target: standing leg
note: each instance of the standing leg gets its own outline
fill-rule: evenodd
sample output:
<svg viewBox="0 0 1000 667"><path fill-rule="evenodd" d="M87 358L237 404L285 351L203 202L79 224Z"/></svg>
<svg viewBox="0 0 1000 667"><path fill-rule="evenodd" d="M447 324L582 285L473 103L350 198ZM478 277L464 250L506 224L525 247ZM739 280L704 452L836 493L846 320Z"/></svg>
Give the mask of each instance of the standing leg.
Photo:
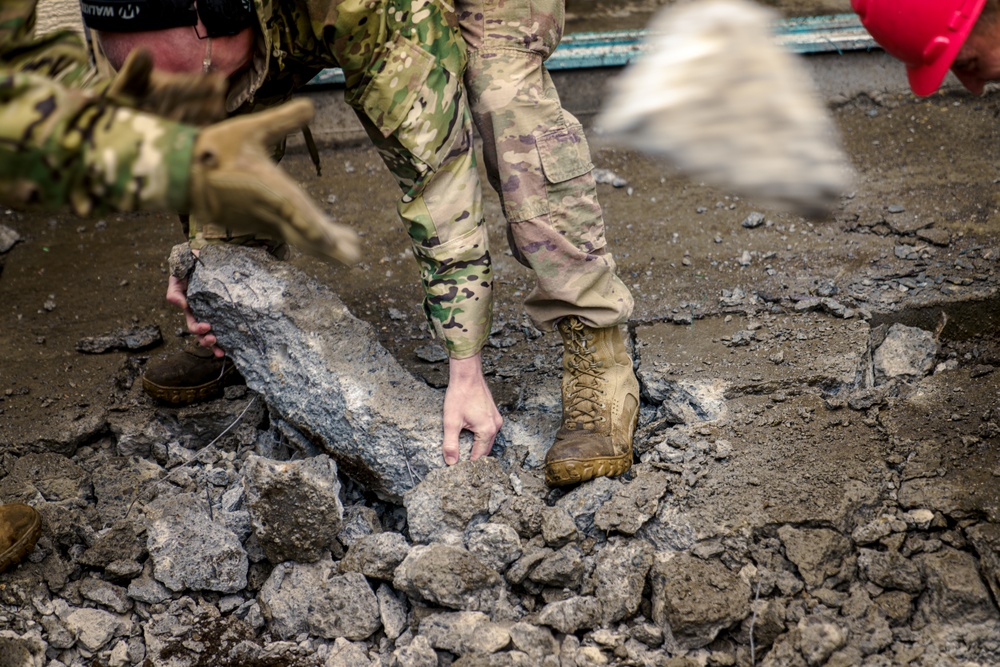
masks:
<svg viewBox="0 0 1000 667"><path fill-rule="evenodd" d="M546 476L550 484L572 484L601 475L617 475L631 467L632 439L638 412L638 384L618 328L631 314L633 303L628 289L617 276L615 261L606 247L603 216L597 197L589 148L580 123L563 108L544 62L562 37L564 0L460 0L457 7L464 38L470 50L465 79L473 117L484 141L484 156L490 182L501 198L514 257L534 271L538 282L526 301L526 309L534 324L542 330L558 329L564 340L563 424L546 458Z"/></svg>

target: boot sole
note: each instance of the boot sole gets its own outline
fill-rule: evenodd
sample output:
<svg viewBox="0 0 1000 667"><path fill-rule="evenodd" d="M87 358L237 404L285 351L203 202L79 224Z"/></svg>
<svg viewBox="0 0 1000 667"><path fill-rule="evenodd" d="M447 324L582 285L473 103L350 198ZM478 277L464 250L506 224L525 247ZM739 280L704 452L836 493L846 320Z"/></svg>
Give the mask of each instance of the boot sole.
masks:
<svg viewBox="0 0 1000 667"><path fill-rule="evenodd" d="M145 392L152 397L160 401L177 406L189 405L214 399L222 396L224 388L230 380L234 379L236 368L231 363L221 377L201 385L189 387L172 387L156 384L143 376L143 387Z"/></svg>
<svg viewBox="0 0 1000 667"><path fill-rule="evenodd" d="M6 570L10 567L20 562L33 548L41 534L41 523L40 516L36 514L34 522L25 535L6 551L0 555L0 573Z"/></svg>
<svg viewBox="0 0 1000 667"><path fill-rule="evenodd" d="M624 473L632 467L632 455L630 451L628 454L614 457L606 457L582 459L568 459L547 463L545 467L546 483L550 486L563 486L581 483L602 476L615 477Z"/></svg>
<svg viewBox="0 0 1000 667"><path fill-rule="evenodd" d="M638 421L639 411L637 406L631 421L628 438L629 446L626 454L610 457L599 457L583 459L564 459L545 463L545 476L547 485L554 487L571 485L588 481L600 476L615 477L627 472L633 465L633 440Z"/></svg>

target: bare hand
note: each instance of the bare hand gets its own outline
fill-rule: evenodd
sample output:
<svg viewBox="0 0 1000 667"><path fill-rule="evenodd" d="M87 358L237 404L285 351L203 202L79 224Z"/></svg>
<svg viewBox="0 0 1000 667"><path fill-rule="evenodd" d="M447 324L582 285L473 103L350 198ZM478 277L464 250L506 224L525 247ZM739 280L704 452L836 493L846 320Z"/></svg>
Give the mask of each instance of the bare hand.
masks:
<svg viewBox="0 0 1000 667"><path fill-rule="evenodd" d="M449 465L453 465L459 461L459 435L463 429L473 433L472 461L490 453L496 436L504 422L496 407L482 371L481 354L464 359L451 359L449 365L449 384L445 395L443 416L444 428L444 439L442 449L445 461Z"/></svg>
<svg viewBox="0 0 1000 667"><path fill-rule="evenodd" d="M211 332L211 325L206 322L199 322L190 307L186 298L187 282L170 275L168 282L168 288L166 298L168 302L182 310L184 314L188 331L197 337L199 344L204 347L212 348L214 355L221 358L226 353L216 345L217 339Z"/></svg>

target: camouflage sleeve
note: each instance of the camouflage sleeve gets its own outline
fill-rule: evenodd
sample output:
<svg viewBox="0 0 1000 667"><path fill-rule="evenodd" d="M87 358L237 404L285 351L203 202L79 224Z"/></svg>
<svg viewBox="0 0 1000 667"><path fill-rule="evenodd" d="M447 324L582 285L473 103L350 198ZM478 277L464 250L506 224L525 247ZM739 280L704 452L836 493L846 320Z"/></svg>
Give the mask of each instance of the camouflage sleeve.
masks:
<svg viewBox="0 0 1000 667"><path fill-rule="evenodd" d="M40 205L49 208L69 207L80 215L111 210L163 209L187 210L189 171L197 129L117 106L98 95L79 89L65 87L47 77L0 67L0 197L0 202L12 206Z"/></svg>
<svg viewBox="0 0 1000 667"><path fill-rule="evenodd" d="M474 149L472 125L462 79L467 54L453 7L439 0L399 0L382 20L360 22L355 14L340 13L332 30L313 30L316 35L332 34L337 38L329 47L346 74L345 94L403 193L396 207L409 234L425 292L423 307L431 328L444 342L451 358L469 358L483 347L491 330L493 286L492 267L482 207L482 196Z"/></svg>
<svg viewBox="0 0 1000 667"><path fill-rule="evenodd" d="M49 208L69 207L80 215L109 210L162 209L184 210L188 203L188 175L196 129L119 107L98 94L84 46L78 36L65 30L36 39L33 34L36 0L3 0L0 4L0 140L0 203L12 206L40 205Z"/></svg>
<svg viewBox="0 0 1000 667"><path fill-rule="evenodd" d="M0 60L5 68L23 72L29 72L55 80L67 85L82 85L91 82L94 76L84 44L78 35L70 31L56 31L41 37L34 37L36 0L1 0L0 5Z"/></svg>

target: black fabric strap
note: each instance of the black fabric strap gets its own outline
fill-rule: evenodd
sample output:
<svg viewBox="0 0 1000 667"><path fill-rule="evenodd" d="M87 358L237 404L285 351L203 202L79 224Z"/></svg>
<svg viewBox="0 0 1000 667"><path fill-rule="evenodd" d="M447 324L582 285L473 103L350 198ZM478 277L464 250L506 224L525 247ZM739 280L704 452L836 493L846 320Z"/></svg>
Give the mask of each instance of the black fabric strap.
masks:
<svg viewBox="0 0 1000 667"><path fill-rule="evenodd" d="M197 25L199 15L207 32L201 37L216 37L234 35L253 24L255 13L251 0L198 0L196 8L194 0L80 0L84 23L91 29L108 32L144 32Z"/></svg>
<svg viewBox="0 0 1000 667"><path fill-rule="evenodd" d="M92 29L109 32L140 32L196 25L198 16L192 0L81 0L81 9L85 25Z"/></svg>

